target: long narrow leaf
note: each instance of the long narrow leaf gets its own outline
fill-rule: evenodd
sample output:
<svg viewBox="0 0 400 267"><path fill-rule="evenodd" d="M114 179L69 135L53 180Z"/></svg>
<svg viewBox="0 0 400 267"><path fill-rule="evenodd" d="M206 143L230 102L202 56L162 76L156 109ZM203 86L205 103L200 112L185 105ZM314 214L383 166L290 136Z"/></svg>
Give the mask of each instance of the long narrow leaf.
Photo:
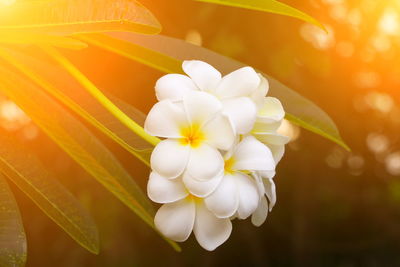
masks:
<svg viewBox="0 0 400 267"><path fill-rule="evenodd" d="M0 245L0 266L9 267L17 267L25 265L27 253L27 245L25 233L17 204L4 176L0 172Z"/></svg>
<svg viewBox="0 0 400 267"><path fill-rule="evenodd" d="M153 209L151 204L141 190L115 157L85 126L72 116L62 107L38 88L32 84L27 82L5 68L0 67L0 90L24 110L41 129L80 165L149 225L154 228L153 217ZM167 240L175 249L180 250L174 242Z"/></svg>
<svg viewBox="0 0 400 267"><path fill-rule="evenodd" d="M29 153L13 138L4 135L0 135L0 170L27 195L35 202L38 207L76 241L85 248L96 254L99 252L99 239L96 226L86 210L84 210L74 196L60 184L49 174L41 163L34 155Z"/></svg>
<svg viewBox="0 0 400 267"><path fill-rule="evenodd" d="M196 1L216 4L228 6L237 7L248 9L261 11L284 15L296 18L313 24L317 26L326 31L325 27L319 22L314 18L307 14L295 8L280 2L273 0L196 0Z"/></svg>
<svg viewBox="0 0 400 267"><path fill-rule="evenodd" d="M81 35L79 38L85 41L131 59L142 63L148 65L161 71L172 73L182 73L181 64L183 60L197 59L205 61L213 65L225 74L244 66L244 64L201 47L193 45L181 40L160 35L154 36L146 36L129 33L111 33L107 34L99 34ZM286 118L304 128L320 135L336 143L349 150L348 146L343 141L335 124L332 120L325 112L312 102L273 78L263 73L268 78L270 85L270 95L279 98L282 102L287 113Z"/></svg>
<svg viewBox="0 0 400 267"><path fill-rule="evenodd" d="M0 30L6 30L17 34L27 30L42 33L61 35L70 35L78 33L114 31L131 31L150 34L158 33L161 29L160 24L150 11L134 0L62 0L48 1L19 1L9 6L2 6L0 9Z"/></svg>

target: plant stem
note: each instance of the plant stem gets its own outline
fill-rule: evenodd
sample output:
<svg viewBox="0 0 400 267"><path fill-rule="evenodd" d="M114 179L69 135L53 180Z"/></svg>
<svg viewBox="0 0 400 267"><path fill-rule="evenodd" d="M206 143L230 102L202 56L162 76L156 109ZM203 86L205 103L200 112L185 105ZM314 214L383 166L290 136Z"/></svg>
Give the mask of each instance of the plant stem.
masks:
<svg viewBox="0 0 400 267"><path fill-rule="evenodd" d="M50 46L43 46L42 49L69 72L89 93L105 108L112 114L123 124L139 136L149 143L155 146L160 142L159 138L149 135L143 128L128 116L122 111L100 91L88 78L65 57L56 49Z"/></svg>

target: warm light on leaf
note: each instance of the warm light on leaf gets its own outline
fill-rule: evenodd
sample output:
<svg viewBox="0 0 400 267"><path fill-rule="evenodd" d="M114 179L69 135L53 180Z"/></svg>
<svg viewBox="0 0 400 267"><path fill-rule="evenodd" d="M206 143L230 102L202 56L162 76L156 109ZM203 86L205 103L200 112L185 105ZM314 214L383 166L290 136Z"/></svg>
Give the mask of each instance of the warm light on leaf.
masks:
<svg viewBox="0 0 400 267"><path fill-rule="evenodd" d="M45 61L36 59L27 54L22 54L16 51L5 49L3 53L0 49L0 55L11 62L24 74L35 82L50 94L63 103L76 113L124 148L144 162L145 164L149 165L149 155L154 147L131 132L85 91L79 83L61 67L55 64L50 64ZM145 116L142 112L114 97L107 96L131 118L143 126Z"/></svg>
<svg viewBox="0 0 400 267"><path fill-rule="evenodd" d="M131 31L150 34L158 33L161 29L160 24L150 11L135 1L131 0L58 0L56 1L18 1L12 5L0 8L0 30L6 30L11 31L15 34L19 34L19 31L24 31L28 30L32 32L59 35L70 35L80 33L115 31Z"/></svg>
<svg viewBox="0 0 400 267"><path fill-rule="evenodd" d="M3 86L0 87L1 91L21 107L41 129L83 168L125 204L150 226L154 228L153 219L153 209L151 204L148 199L115 157L86 127L52 99L43 93L39 88L15 75L14 73L3 68L0 68L0 81ZM180 250L174 242L170 243L175 249Z"/></svg>
<svg viewBox="0 0 400 267"><path fill-rule="evenodd" d="M89 94L119 121L134 133L141 138L154 146L160 142L160 139L150 135L138 124L123 112L100 90L98 89L96 85L81 72L72 62L56 49L52 47L42 47L43 51L51 57L54 61L60 65L81 85L82 89L89 93Z"/></svg>

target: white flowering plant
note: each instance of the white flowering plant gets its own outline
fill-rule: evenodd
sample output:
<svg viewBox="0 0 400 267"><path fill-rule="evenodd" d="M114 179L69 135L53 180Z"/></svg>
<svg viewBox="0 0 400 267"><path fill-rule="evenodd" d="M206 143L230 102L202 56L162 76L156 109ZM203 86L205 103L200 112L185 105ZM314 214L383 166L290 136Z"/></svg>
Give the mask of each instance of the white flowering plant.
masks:
<svg viewBox="0 0 400 267"><path fill-rule="evenodd" d="M256 226L262 226L277 201L274 179L277 165L282 158L289 138L279 133L279 127L285 118L346 148L334 123L325 112L311 102L268 75L234 60L178 39L160 35L161 25L150 11L136 1L126 0L64 0L24 1L0 0L0 92L20 107L39 128L79 165L152 228L176 250L181 251L177 243L187 240L192 231L200 246L207 250L214 250L228 239L232 231L232 221L248 219ZM24 266L27 250L25 232L16 202L6 181L14 183L41 209L80 245L95 254L99 252L99 235L94 221L73 195L51 176L55 175L44 166L15 139L0 135L0 212L0 239L5 245L0 248L0 266ZM118 56L134 60L166 73L155 84L156 102L146 117L141 111L102 91L71 62L59 48L69 49L79 54L92 47L101 48ZM90 125L150 167L147 185L147 196L115 156L86 125ZM250 6L246 0L201 0L199 1L271 12L295 17L322 27L315 19L291 7L276 1L255 1ZM150 200L161 205L156 213Z"/></svg>
<svg viewBox="0 0 400 267"><path fill-rule="evenodd" d="M259 226L264 222L276 199L275 188L273 180L276 166L283 155L288 138L277 133L278 128L284 117L284 110L278 99L266 96L268 91L268 81L250 67L243 67L222 77L219 71L203 61L192 60L183 62L182 68L188 76L180 74L167 74L158 80L155 87L158 102L151 109L145 122L144 129L151 135L165 138L155 148L150 158L152 172L148 183L148 195L153 201L163 204L155 215L155 225L160 232L174 241L185 241L193 231L200 245L207 250L213 250L227 240L232 230L231 220L251 218L254 225Z"/></svg>

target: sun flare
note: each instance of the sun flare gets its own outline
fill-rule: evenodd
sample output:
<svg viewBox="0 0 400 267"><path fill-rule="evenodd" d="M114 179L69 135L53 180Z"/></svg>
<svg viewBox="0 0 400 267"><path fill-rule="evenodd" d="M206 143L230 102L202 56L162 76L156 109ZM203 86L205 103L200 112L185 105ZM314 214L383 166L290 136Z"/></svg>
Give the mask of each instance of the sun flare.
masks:
<svg viewBox="0 0 400 267"><path fill-rule="evenodd" d="M11 5L15 3L17 1L15 0L0 0L0 5L10 6Z"/></svg>

